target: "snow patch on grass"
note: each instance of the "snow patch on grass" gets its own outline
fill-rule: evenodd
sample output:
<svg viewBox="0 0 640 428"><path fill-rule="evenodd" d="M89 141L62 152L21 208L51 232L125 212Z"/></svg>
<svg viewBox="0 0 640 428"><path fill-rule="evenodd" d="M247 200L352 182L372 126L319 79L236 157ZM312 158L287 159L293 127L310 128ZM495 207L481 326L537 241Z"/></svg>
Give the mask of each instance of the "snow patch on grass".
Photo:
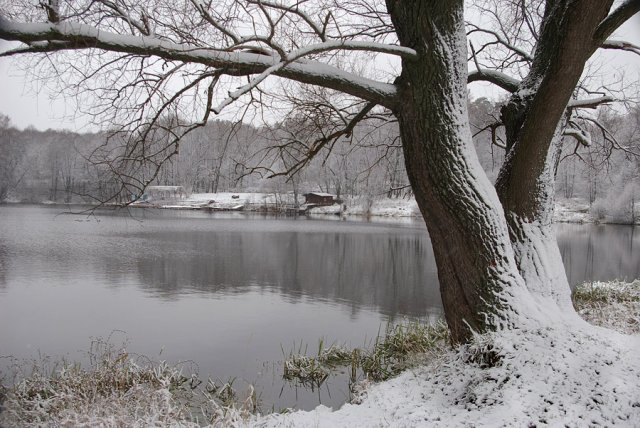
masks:
<svg viewBox="0 0 640 428"><path fill-rule="evenodd" d="M361 197L357 198L345 198L346 210L343 215L352 216L372 216L395 217L412 217L421 216L417 203L413 197L407 198L380 198Z"/></svg>
<svg viewBox="0 0 640 428"><path fill-rule="evenodd" d="M25 376L11 387L0 387L0 427L42 427L46 426L65 427L135 427L160 426L201 427L201 422L216 426L227 426L249 416L255 409L255 395L250 393L244 401L237 400L237 396L229 384L219 387L210 381L205 388L199 388L201 383L195 375L183 375L181 367L168 365L163 362L152 362L147 359L128 354L124 349L117 349L107 342L99 340L93 342L89 355L91 361L88 367L62 362L51 368L45 360L34 365L32 372Z"/></svg>
<svg viewBox="0 0 640 428"><path fill-rule="evenodd" d="M573 295L574 306L578 312L584 319L593 324L629 334L640 334L640 279L630 283L618 281L585 283L575 289Z"/></svg>
<svg viewBox="0 0 640 428"><path fill-rule="evenodd" d="M640 224L640 203L636 203L634 209L625 206L626 211L619 207L608 204L606 200L597 200L591 206L584 200L575 198L569 199L557 198L553 215L554 222L577 223L627 224L632 224L635 218L635 225Z"/></svg>
<svg viewBox="0 0 640 428"><path fill-rule="evenodd" d="M577 199L557 199L555 205L553 218L554 222L575 223L593 223L594 219L589 212L589 205L585 201Z"/></svg>

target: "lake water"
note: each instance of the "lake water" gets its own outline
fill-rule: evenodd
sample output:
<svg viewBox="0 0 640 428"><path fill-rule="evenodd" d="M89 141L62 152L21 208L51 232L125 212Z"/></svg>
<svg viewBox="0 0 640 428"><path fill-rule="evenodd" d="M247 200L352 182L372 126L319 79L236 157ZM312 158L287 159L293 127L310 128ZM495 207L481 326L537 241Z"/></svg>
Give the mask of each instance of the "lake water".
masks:
<svg viewBox="0 0 640 428"><path fill-rule="evenodd" d="M61 207L0 206L0 355L22 359L37 358L39 354L82 360L93 337L110 338L113 344L127 343L128 351L171 362L191 360L203 378L236 379L234 386L242 393L249 382L256 386L264 411L294 406L309 409L320 403L336 407L349 398L344 377L330 378L321 388L312 391L281 380L284 353L307 346L312 354L320 341L364 347L389 323L407 318L436 320L442 313L433 254L421 219L389 222L339 221L332 219L281 218L188 211L163 211L99 212L95 216L60 214ZM571 284L593 279L640 278L640 229L626 226L559 225L556 232ZM1 358L0 367L8 377L9 358Z"/></svg>

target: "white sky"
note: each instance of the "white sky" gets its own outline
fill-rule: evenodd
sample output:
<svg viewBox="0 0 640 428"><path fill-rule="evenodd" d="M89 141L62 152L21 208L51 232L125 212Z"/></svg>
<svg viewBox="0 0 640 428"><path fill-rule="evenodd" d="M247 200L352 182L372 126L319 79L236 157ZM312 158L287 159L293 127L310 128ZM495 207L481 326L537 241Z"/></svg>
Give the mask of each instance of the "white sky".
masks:
<svg viewBox="0 0 640 428"><path fill-rule="evenodd" d="M78 131L90 131L89 119L76 113L76 107L74 103L60 99L54 99L51 93L36 83L29 80L17 66L13 58L0 58L0 113L9 116L13 125L22 128L33 126L38 129L43 130L51 128L56 129L68 129ZM624 70L626 79L633 80L640 83L640 56L629 52L617 51L601 51L599 53L602 62L611 66L614 73L619 73ZM612 39L624 40L640 46L640 15L636 15L617 32ZM474 96L490 96L498 94L492 85L475 83L470 87ZM0 40L0 50L6 50L9 43Z"/></svg>

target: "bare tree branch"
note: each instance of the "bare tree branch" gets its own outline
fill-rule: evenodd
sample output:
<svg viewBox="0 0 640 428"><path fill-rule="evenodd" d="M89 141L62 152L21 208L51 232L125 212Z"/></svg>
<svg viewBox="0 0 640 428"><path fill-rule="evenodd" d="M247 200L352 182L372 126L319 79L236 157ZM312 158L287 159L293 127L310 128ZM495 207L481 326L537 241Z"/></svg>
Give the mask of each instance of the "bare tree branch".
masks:
<svg viewBox="0 0 640 428"><path fill-rule="evenodd" d="M610 35L630 18L637 13L640 12L640 0L626 0L605 18L596 29L594 36L594 40L596 47L601 46Z"/></svg>
<svg viewBox="0 0 640 428"><path fill-rule="evenodd" d="M284 171L278 172L272 172L269 178L280 176L290 176L295 174L303 168L326 146L331 143L335 143L340 137L350 135L353 131L356 125L362 121L375 106L375 103L368 103L348 122L344 128L338 130L324 137L318 139L313 142L306 153L291 166Z"/></svg>
<svg viewBox="0 0 640 428"><path fill-rule="evenodd" d="M224 74L241 75L260 73L278 64L278 59L267 55L200 48L193 46L165 41L153 37L143 36L136 37L108 32L87 25L65 22L58 24L14 23L0 16L0 39L20 41L29 44L34 42L57 41L47 46L53 51L63 49L78 49L97 48L109 51L157 56L165 59L197 63L221 69ZM297 60L274 72L273 74L304 83L308 83L333 89L392 108L396 101L396 87L391 84L378 82L350 73L329 65L312 61ZM372 50L377 48L367 43L347 42L328 45L327 50L342 49ZM391 51L400 52L405 48L389 47ZM316 50L326 50L319 46Z"/></svg>
<svg viewBox="0 0 640 428"><path fill-rule="evenodd" d="M601 46L601 48L606 49L622 50L634 53L640 56L640 46L635 45L629 42L624 41L610 40L606 40Z"/></svg>
<svg viewBox="0 0 640 428"><path fill-rule="evenodd" d="M533 58L531 54L520 48L512 44L507 40L495 31L490 30L482 28L472 23L467 23L472 29L466 33L470 35L476 32L486 33L491 35L495 38L497 42L509 50L514 52L520 56L524 59L532 62Z"/></svg>

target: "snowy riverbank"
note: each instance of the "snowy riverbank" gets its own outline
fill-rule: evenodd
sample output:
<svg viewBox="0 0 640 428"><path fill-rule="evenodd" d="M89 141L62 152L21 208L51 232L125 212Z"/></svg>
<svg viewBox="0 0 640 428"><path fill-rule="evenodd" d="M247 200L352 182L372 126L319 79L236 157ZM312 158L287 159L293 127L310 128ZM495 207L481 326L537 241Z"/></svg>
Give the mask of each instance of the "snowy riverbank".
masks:
<svg viewBox="0 0 640 428"><path fill-rule="evenodd" d="M250 211L266 210L295 205L294 194L259 193L242 193L223 192L219 193L196 193L171 205L163 205L162 208L183 209L243 210ZM319 216L324 215L359 216L390 217L422 217L414 198L358 197L344 197L341 204L309 208L301 203L305 198L299 196L300 207L306 214ZM557 199L554 214L554 222L573 223L625 223L619 216L610 215L600 209L596 213L587 202L579 199ZM640 202L636 207L636 224L640 224Z"/></svg>
<svg viewBox="0 0 640 428"><path fill-rule="evenodd" d="M613 282L586 284L574 296L579 313L592 323L613 326L617 331L594 326L576 317L562 316L543 325L534 325L477 337L472 344L445 351L390 380L367 387L359 398L360 404L346 404L336 410L321 406L311 411L296 411L258 416L251 414L256 399L253 395L231 407L217 404L206 395L199 404L213 427L418 427L573 426L640 426L640 279L632 283ZM191 381L176 370L162 364L153 370L142 368L131 361L127 353L100 354L95 371L84 371L78 366L71 366L54 377L36 375L12 389L0 390L0 399L4 408L0 416L0 426L171 426L198 427L202 425L191 418L193 391L179 386Z"/></svg>
<svg viewBox="0 0 640 428"><path fill-rule="evenodd" d="M304 197L299 196L297 205L292 193L220 192L218 193L195 193L185 198L169 202L136 202L133 206L183 210L239 211L252 212L296 212L312 216L341 216L345 218L352 217L420 218L421 214L414 197L398 198L374 197L344 197L340 203L324 206L310 207L304 204ZM553 219L557 223L631 224L631 218L635 217L635 224L640 225L640 202L635 204L634 217L629 213L609 212L601 203L591 208L587 201L579 199L569 199L557 198ZM46 205L59 205L50 201L42 201ZM6 201L10 203L20 203L17 201Z"/></svg>
<svg viewBox="0 0 640 428"><path fill-rule="evenodd" d="M640 279L630 284L617 282L586 285L586 303L578 306L581 314L588 320L636 334L628 335L594 326L578 319L559 319L548 325L505 331L476 338L474 343L446 353L436 360L406 371L396 378L370 387L359 405L347 404L335 411L321 406L312 411L270 415L246 424L255 427L369 427L373 426L416 427L577 426L640 426L640 339L638 327L640 323ZM487 361L481 358L489 353L495 361Z"/></svg>
<svg viewBox="0 0 640 428"><path fill-rule="evenodd" d="M304 197L298 196L298 205L310 215L374 216L395 217L421 217L415 198L382 198L360 197L345 197L341 199L342 202L327 206L309 207L304 204ZM195 193L173 205L163 207L168 208L183 208L190 207L194 208L209 207L215 210L232 210L241 206L248 211L253 211L272 208L276 211L279 207L294 206L296 202L293 194L289 193L284 194L268 193L238 193L223 192L219 193Z"/></svg>

